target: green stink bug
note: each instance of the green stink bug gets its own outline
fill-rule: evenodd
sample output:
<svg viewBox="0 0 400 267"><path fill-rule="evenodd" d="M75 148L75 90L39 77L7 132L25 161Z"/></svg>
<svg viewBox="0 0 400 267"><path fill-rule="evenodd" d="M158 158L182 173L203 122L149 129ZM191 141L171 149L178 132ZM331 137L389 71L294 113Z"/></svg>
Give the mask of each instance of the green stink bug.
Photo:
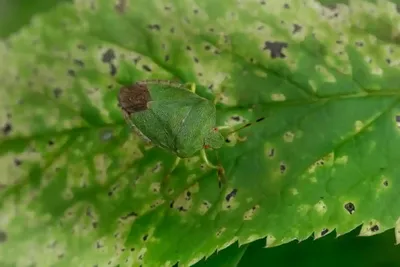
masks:
<svg viewBox="0 0 400 267"><path fill-rule="evenodd" d="M121 87L118 97L119 106L122 110L125 119L134 130L147 141L172 153L177 156L176 160L170 172L170 174L182 158L189 158L200 152L205 164L210 167L218 170L219 178L223 178L224 170L222 166L217 166L210 163L206 156L205 149L219 149L225 142L226 136L222 135L220 129L233 129L229 126L224 126L216 127L216 112L215 103L196 94L196 89L195 84L182 84L174 82L162 80L146 80L134 83L133 85ZM239 129L250 126L249 122ZM263 118L256 120L260 122Z"/></svg>

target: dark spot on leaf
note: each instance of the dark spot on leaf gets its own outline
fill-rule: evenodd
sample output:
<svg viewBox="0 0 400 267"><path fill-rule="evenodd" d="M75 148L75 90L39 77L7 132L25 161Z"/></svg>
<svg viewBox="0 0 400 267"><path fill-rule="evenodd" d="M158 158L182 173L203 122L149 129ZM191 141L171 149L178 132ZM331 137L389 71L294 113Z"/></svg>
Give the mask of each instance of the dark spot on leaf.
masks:
<svg viewBox="0 0 400 267"><path fill-rule="evenodd" d="M177 209L182 212L184 212L188 210L186 209L182 206L181 206Z"/></svg>
<svg viewBox="0 0 400 267"><path fill-rule="evenodd" d="M266 118L264 117L260 117L262 118L258 118L256 121L256 122L260 122L264 120Z"/></svg>
<svg viewBox="0 0 400 267"><path fill-rule="evenodd" d="M62 89L58 88L54 88L53 91L54 96L57 98L59 98L60 97L62 93Z"/></svg>
<svg viewBox="0 0 400 267"><path fill-rule="evenodd" d="M143 241L146 241L148 237L148 234L147 234L143 236Z"/></svg>
<svg viewBox="0 0 400 267"><path fill-rule="evenodd" d="M395 119L397 123L400 123L400 115L396 115Z"/></svg>
<svg viewBox="0 0 400 267"><path fill-rule="evenodd" d="M192 50L190 46L186 46L186 50L191 51Z"/></svg>
<svg viewBox="0 0 400 267"><path fill-rule="evenodd" d="M280 172L283 174L286 170L286 165L284 163L280 163Z"/></svg>
<svg viewBox="0 0 400 267"><path fill-rule="evenodd" d="M209 45L205 45L205 47L204 47L206 51L210 50L211 48L211 46Z"/></svg>
<svg viewBox="0 0 400 267"><path fill-rule="evenodd" d="M289 4L285 3L284 6L285 9L289 9L290 8Z"/></svg>
<svg viewBox="0 0 400 267"><path fill-rule="evenodd" d="M165 58L164 58L166 62L169 61L170 56L169 55L165 55Z"/></svg>
<svg viewBox="0 0 400 267"><path fill-rule="evenodd" d="M391 64L391 59L387 58L386 61L388 64Z"/></svg>
<svg viewBox="0 0 400 267"><path fill-rule="evenodd" d="M174 201L171 201L169 206L171 207L169 208L173 208L174 204Z"/></svg>
<svg viewBox="0 0 400 267"><path fill-rule="evenodd" d="M68 71L68 75L74 77L76 74L74 70L70 69Z"/></svg>
<svg viewBox="0 0 400 267"><path fill-rule="evenodd" d="M193 12L194 14L198 14L200 12L196 9L194 9Z"/></svg>
<svg viewBox="0 0 400 267"><path fill-rule="evenodd" d="M4 135L6 135L10 134L12 130L12 127L11 123L7 122L4 126L2 130Z"/></svg>
<svg viewBox="0 0 400 267"><path fill-rule="evenodd" d="M356 41L355 44L356 46L361 47L365 44L361 41Z"/></svg>
<svg viewBox="0 0 400 267"><path fill-rule="evenodd" d="M102 62L107 63L111 63L115 58L115 53L113 49L108 49L103 53L102 58Z"/></svg>
<svg viewBox="0 0 400 267"><path fill-rule="evenodd" d="M116 72L117 74L117 69L115 65L112 63L110 63L109 67L110 65L110 75L115 76Z"/></svg>
<svg viewBox="0 0 400 267"><path fill-rule="evenodd" d="M285 55L284 55L282 51L283 49L288 47L288 44L284 42L280 42L278 41L274 42L266 41L264 45L264 50L269 50L272 58L284 58L287 56Z"/></svg>
<svg viewBox="0 0 400 267"><path fill-rule="evenodd" d="M97 247L98 249L104 246L98 241L97 241L96 245L96 249Z"/></svg>
<svg viewBox="0 0 400 267"><path fill-rule="evenodd" d="M227 137L225 140L226 143L230 143L231 142Z"/></svg>
<svg viewBox="0 0 400 267"><path fill-rule="evenodd" d="M370 228L372 232L375 232L379 231L379 226L377 225L375 225Z"/></svg>
<svg viewBox="0 0 400 267"><path fill-rule="evenodd" d="M112 261L108 261L108 265L111 265Z"/></svg>
<svg viewBox="0 0 400 267"><path fill-rule="evenodd" d="M92 224L93 228L97 228L98 226L98 222L93 222Z"/></svg>
<svg viewBox="0 0 400 267"><path fill-rule="evenodd" d="M147 109L147 103L151 100L149 92L146 84L138 82L128 87L121 87L118 97L119 105L123 111L129 115L136 112L142 111Z"/></svg>
<svg viewBox="0 0 400 267"><path fill-rule="evenodd" d="M350 214L353 214L355 211L355 205L353 203L349 202L345 204L344 207Z"/></svg>
<svg viewBox="0 0 400 267"><path fill-rule="evenodd" d="M297 24L293 24L293 32L292 33L294 34L301 31L302 28L303 27Z"/></svg>
<svg viewBox="0 0 400 267"><path fill-rule="evenodd" d="M143 65L142 68L147 71L150 72L151 72L151 68L148 66L147 65Z"/></svg>
<svg viewBox="0 0 400 267"><path fill-rule="evenodd" d="M115 5L115 9L118 13L123 14L125 11L127 5L126 0L118 0L116 4Z"/></svg>
<svg viewBox="0 0 400 267"><path fill-rule="evenodd" d="M81 67L84 67L84 62L83 61L78 59L74 59L74 64L75 64Z"/></svg>
<svg viewBox="0 0 400 267"><path fill-rule="evenodd" d="M161 29L160 25L156 24L150 24L152 25L148 25L148 28L151 30L155 30L159 31Z"/></svg>
<svg viewBox="0 0 400 267"><path fill-rule="evenodd" d="M167 6L166 7L165 5L164 10L171 10L171 7Z"/></svg>
<svg viewBox="0 0 400 267"><path fill-rule="evenodd" d="M58 259L62 259L64 256L64 254L59 254L58 257Z"/></svg>
<svg viewBox="0 0 400 267"><path fill-rule="evenodd" d="M108 193L108 197L109 195L110 197L113 195L113 191L109 191Z"/></svg>
<svg viewBox="0 0 400 267"><path fill-rule="evenodd" d="M232 116L231 119L235 121L240 121L240 116Z"/></svg>
<svg viewBox="0 0 400 267"><path fill-rule="evenodd" d="M236 196L238 190L237 189L233 189L230 193L227 194L225 198L227 200L225 201L230 201L231 198Z"/></svg>
<svg viewBox="0 0 400 267"><path fill-rule="evenodd" d="M194 57L194 59L195 63L199 63L199 59L196 57Z"/></svg>
<svg viewBox="0 0 400 267"><path fill-rule="evenodd" d="M16 158L14 159L14 163L16 166L20 166L22 163L22 161Z"/></svg>
<svg viewBox="0 0 400 267"><path fill-rule="evenodd" d="M256 29L259 30L265 29L264 28L264 26L260 26Z"/></svg>
<svg viewBox="0 0 400 267"><path fill-rule="evenodd" d="M322 236L326 235L329 231L329 230L325 228L325 230L324 228L321 232L321 236Z"/></svg>
<svg viewBox="0 0 400 267"><path fill-rule="evenodd" d="M135 212L131 212L126 215L124 216L121 216L121 219L125 220L132 217L136 217L139 215Z"/></svg>
<svg viewBox="0 0 400 267"><path fill-rule="evenodd" d="M0 230L0 243L3 243L7 241L7 236L6 232Z"/></svg>
<svg viewBox="0 0 400 267"><path fill-rule="evenodd" d="M135 249L136 248L130 248L130 250L132 253Z"/></svg>
<svg viewBox="0 0 400 267"><path fill-rule="evenodd" d="M387 180L386 179L383 183L384 186L388 186L389 184Z"/></svg>
<svg viewBox="0 0 400 267"><path fill-rule="evenodd" d="M141 57L139 56L135 58L134 57L133 61L135 65L141 60Z"/></svg>
<svg viewBox="0 0 400 267"><path fill-rule="evenodd" d="M54 141L53 140L49 140L48 143L49 146L53 146L54 145Z"/></svg>
<svg viewBox="0 0 400 267"><path fill-rule="evenodd" d="M230 209L231 207L231 205L227 205L227 209Z"/></svg>
<svg viewBox="0 0 400 267"><path fill-rule="evenodd" d="M81 50L86 50L86 46L83 44L79 44L78 43L77 48Z"/></svg>
<svg viewBox="0 0 400 267"><path fill-rule="evenodd" d="M171 33L174 33L175 32L175 28L173 26L170 30Z"/></svg>
<svg viewBox="0 0 400 267"><path fill-rule="evenodd" d="M265 5L267 3L263 0L261 0L260 3L261 5Z"/></svg>
<svg viewBox="0 0 400 267"><path fill-rule="evenodd" d="M189 191L188 192L187 190L186 195L189 199L191 196L191 192Z"/></svg>

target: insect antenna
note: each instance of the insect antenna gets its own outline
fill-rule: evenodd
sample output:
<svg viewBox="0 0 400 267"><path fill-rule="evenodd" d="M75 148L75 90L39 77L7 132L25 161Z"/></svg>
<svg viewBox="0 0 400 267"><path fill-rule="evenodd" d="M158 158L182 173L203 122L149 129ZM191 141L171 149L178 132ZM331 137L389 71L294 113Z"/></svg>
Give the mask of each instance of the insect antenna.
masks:
<svg viewBox="0 0 400 267"><path fill-rule="evenodd" d="M243 129L251 126L255 124L256 123L263 121L265 118L266 117L261 117L256 120L252 122L245 123L244 125L239 125L239 127L235 129L234 129L226 134L226 138L227 137L230 135ZM231 127L231 129L234 128L236 127Z"/></svg>

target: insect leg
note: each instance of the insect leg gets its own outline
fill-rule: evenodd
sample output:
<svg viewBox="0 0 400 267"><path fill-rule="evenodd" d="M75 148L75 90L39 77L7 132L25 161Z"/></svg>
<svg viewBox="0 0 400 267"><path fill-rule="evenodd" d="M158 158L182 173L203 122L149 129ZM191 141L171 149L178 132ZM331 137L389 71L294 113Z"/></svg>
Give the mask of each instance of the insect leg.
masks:
<svg viewBox="0 0 400 267"><path fill-rule="evenodd" d="M204 161L207 166L218 171L219 187L221 187L221 183L225 183L226 181L225 176L225 172L223 167L221 166L217 166L213 164L209 161L204 148L201 151L201 155Z"/></svg>
<svg viewBox="0 0 400 267"><path fill-rule="evenodd" d="M169 181L169 178L171 174L179 164L181 160L181 158L180 157L176 157L176 158L173 164L166 175L164 177L161 184L161 187L163 191L167 188L164 187L166 187Z"/></svg>
<svg viewBox="0 0 400 267"><path fill-rule="evenodd" d="M195 83L191 83L190 86L190 92L191 90L194 94L196 91L196 84Z"/></svg>

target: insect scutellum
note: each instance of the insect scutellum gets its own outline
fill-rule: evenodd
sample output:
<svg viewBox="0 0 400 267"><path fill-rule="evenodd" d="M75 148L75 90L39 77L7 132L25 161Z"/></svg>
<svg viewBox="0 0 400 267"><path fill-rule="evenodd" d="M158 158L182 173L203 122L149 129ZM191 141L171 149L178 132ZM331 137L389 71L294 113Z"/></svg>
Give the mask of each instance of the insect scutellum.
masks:
<svg viewBox="0 0 400 267"><path fill-rule="evenodd" d="M228 136L250 126L255 122L249 122L233 126L216 126L216 102L199 96L196 92L196 83L182 83L166 80L143 80L130 85L121 87L118 97L118 102L119 106L122 110L124 118L130 126L146 140L157 146L169 151L176 155L176 159L162 182L164 186L168 180L169 176L179 164L182 158L189 158L200 152L200 154L206 166L217 170L220 184L225 181L224 173L224 169L220 164L215 165L210 162L207 157L206 149L218 149L224 145ZM261 118L254 121L257 122L261 121L265 118Z"/></svg>

